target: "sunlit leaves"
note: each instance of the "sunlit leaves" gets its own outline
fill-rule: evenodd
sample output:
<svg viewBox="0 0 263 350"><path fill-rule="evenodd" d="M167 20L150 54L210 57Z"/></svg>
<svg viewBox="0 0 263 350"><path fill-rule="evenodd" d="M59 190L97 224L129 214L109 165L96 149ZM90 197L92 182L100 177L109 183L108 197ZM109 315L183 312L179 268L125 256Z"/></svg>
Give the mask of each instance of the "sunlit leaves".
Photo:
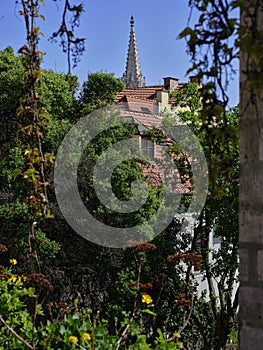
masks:
<svg viewBox="0 0 263 350"><path fill-rule="evenodd" d="M202 79L204 83L211 80L215 83L213 89L215 93L212 104L222 103L226 107L228 103L227 87L231 78L235 73L233 64L238 55L238 50L234 43L237 37L239 24L230 1L206 0L198 1L192 0L189 3L193 12L197 10L200 14L198 21L192 28L189 26L180 33L179 38L185 38L187 42L188 51L192 59L192 67L187 71L196 73Z"/></svg>

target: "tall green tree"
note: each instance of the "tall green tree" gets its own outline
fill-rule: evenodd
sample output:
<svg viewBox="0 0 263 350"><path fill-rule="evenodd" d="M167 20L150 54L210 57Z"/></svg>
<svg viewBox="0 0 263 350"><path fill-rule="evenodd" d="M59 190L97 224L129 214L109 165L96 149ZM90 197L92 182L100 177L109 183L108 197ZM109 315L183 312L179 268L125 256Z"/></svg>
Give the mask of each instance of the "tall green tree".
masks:
<svg viewBox="0 0 263 350"><path fill-rule="evenodd" d="M123 90L125 86L124 82L119 78L115 78L113 73L99 72L94 73L89 73L87 81L85 81L82 87L81 95L80 99L81 107L81 111L82 115L86 115L95 109L101 108L113 103L116 101L116 93Z"/></svg>
<svg viewBox="0 0 263 350"><path fill-rule="evenodd" d="M200 16L194 28L187 28L182 32L181 37L187 37L188 48L192 58L193 65L191 70L197 72L200 78L208 78L208 83L203 87L209 87L205 91L205 101L208 120L217 115L216 110L220 109L220 100L225 106L228 100L227 85L229 83L233 60L239 53L240 59L240 145L240 213L239 217L240 243L240 312L239 316L240 334L240 349L261 347L262 341L262 282L261 274L262 258L262 241L260 232L261 228L262 201L260 195L262 188L260 184L262 176L261 165L261 143L262 135L261 131L262 115L262 27L262 1L229 1L209 0L197 1L193 0L189 2L194 11L199 11ZM228 141L230 135L224 133L225 141ZM238 19L238 9L241 13ZM213 111L212 115L208 111Z"/></svg>
<svg viewBox="0 0 263 350"><path fill-rule="evenodd" d="M20 54L16 55L12 47L10 46L0 52L0 112L1 116L0 120L2 132L1 131L0 141L3 151L3 157L5 157L6 151L5 143L8 148L16 135L17 127L17 110L19 106L19 100L23 95L25 88L25 78L26 60L24 56ZM72 74L57 73L51 70L43 70L43 74L39 85L36 92L41 96L41 107L45 108L49 117L51 118L53 124L58 120L66 119L71 120L79 118L78 88L79 88L78 78ZM51 125L49 128L52 129Z"/></svg>
<svg viewBox="0 0 263 350"><path fill-rule="evenodd" d="M41 100L43 105L51 119L61 120L64 119L72 120L78 118L79 109L78 106L78 92L79 86L78 77L71 74L57 73L51 70L44 70L40 85L38 91L41 96Z"/></svg>
<svg viewBox="0 0 263 350"><path fill-rule="evenodd" d="M206 202L201 214L191 230L191 225L182 232L184 244L188 241L188 246L178 245L177 251L185 253L189 252L202 255L202 259L199 271L199 284L202 279L206 286L206 293L202 297L196 290L195 280L190 278L190 270L186 273L185 282L185 293L189 300L193 300L193 310L190 323L199 333L202 338L200 348L205 349L220 349L224 348L235 325L235 317L238 305L237 288L238 262L238 177L239 173L238 150L238 107L226 112L222 111L220 116L209 121L202 102L202 88L196 84L190 84L179 92L172 93L174 97L178 102L178 106L183 108L177 110L177 116L187 124L197 136L207 159L209 176L209 187ZM207 315L203 317L199 314L203 309ZM169 116L168 123L173 123L173 116ZM185 333L190 333L186 326ZM225 139L228 134L227 145ZM215 241L219 244L214 245Z"/></svg>
<svg viewBox="0 0 263 350"><path fill-rule="evenodd" d="M25 69L24 64L25 60L20 56L16 56L12 47L10 46L0 52L0 121L1 125L0 144L0 149L6 142L10 147L10 142L14 136L16 130L17 116L16 112L19 105L19 100L23 94ZM7 149L4 148L4 154Z"/></svg>

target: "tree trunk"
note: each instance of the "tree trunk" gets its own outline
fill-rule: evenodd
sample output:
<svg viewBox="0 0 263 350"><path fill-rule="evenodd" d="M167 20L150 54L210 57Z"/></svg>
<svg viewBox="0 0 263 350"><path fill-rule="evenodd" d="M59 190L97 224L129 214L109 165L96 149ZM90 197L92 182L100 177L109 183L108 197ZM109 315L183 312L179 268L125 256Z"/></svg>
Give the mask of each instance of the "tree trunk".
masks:
<svg viewBox="0 0 263 350"><path fill-rule="evenodd" d="M239 320L240 350L262 349L263 343L263 107L262 56L262 34L258 32L263 30L263 1L248 1L244 0L243 5L247 7L241 12L241 26L246 26L246 33L241 39L240 72L240 115L241 119L240 132L240 251L240 315ZM247 44L244 38L252 40Z"/></svg>

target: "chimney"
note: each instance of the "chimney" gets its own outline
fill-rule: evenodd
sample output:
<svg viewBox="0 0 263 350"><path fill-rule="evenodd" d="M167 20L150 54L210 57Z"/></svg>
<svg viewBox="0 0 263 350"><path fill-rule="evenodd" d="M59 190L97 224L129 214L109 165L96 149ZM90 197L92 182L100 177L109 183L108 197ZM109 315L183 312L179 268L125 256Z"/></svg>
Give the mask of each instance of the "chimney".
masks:
<svg viewBox="0 0 263 350"><path fill-rule="evenodd" d="M178 80L180 79L176 78L170 77L166 77L162 79L164 79L164 89L167 90L172 89L176 89L178 85Z"/></svg>
<svg viewBox="0 0 263 350"><path fill-rule="evenodd" d="M160 112L165 110L170 110L169 101L169 94L168 90L157 90L156 93L156 101L157 113L161 113Z"/></svg>
<svg viewBox="0 0 263 350"><path fill-rule="evenodd" d="M156 93L156 98L157 102L161 102L163 104L168 105L169 97L168 91L166 90L157 90Z"/></svg>
<svg viewBox="0 0 263 350"><path fill-rule="evenodd" d="M197 76L199 75L192 75L194 76L190 76L189 79L190 83L195 83L199 85L201 84L201 81L199 77Z"/></svg>

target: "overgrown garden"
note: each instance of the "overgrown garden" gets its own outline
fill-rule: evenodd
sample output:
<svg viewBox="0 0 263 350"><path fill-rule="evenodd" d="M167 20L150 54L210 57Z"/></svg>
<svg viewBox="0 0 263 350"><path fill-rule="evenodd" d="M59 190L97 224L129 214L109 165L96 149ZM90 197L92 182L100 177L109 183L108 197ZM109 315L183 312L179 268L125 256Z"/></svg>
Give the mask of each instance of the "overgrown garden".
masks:
<svg viewBox="0 0 263 350"><path fill-rule="evenodd" d="M71 73L71 64L76 64L83 50L84 40L69 33L79 24L83 6L74 6L65 0L65 9L72 17L73 28L63 25L53 35L54 40L60 38L69 63L69 72L64 74L42 69L43 52L38 46L42 19L41 10L44 0L20 0L19 2L27 33L27 41L16 54L10 46L0 52L0 156L0 349L191 349L218 350L235 348L237 344L238 278L238 180L239 172L238 149L238 106L229 109L222 79L225 67L237 54L222 42L238 32L238 21L228 16L228 5L215 1L190 1L192 7L211 14L199 17L199 26L193 31L188 27L180 36L189 38L189 50L194 60L198 59L196 49L211 44L208 32L219 35L215 28L221 28L215 64L209 68L209 62L194 61L194 69L202 68L197 75L205 84L188 83L180 92L170 91L170 95L182 109L176 114L197 136L206 156L209 173L209 186L205 205L200 216L191 230L175 218L161 234L148 242L130 242L126 248L110 248L99 246L82 238L74 232L61 215L54 191L54 164L58 148L69 129L83 117L95 110L114 103L116 94L124 88L123 82L112 74L103 72L91 73L81 87L78 78ZM153 186L148 181L149 193L146 205L128 220L114 215L101 206L93 192L90 172L94 163L104 149L125 137L132 137L138 131L135 126L110 130L97 138L85 151L79 170L79 188L82 199L93 215L108 224L128 226L135 222L144 222L154 213L160 202L162 187ZM131 197L131 183L136 179L146 179L136 161L130 161L117 167L113 175L112 184L117 197L125 201ZM175 123L173 114L163 115L164 125L171 126ZM208 287L201 294L198 289L197 276L205 281ZM182 155L177 143L167 147L167 152ZM153 132L151 136L156 143L162 143L162 135ZM184 157L181 162L177 160L181 175L186 171ZM211 238L220 241L219 249L211 249ZM220 10L217 16L212 16L217 6ZM189 198L183 198L182 202L187 207ZM222 56L229 58L222 63ZM64 16L61 23L67 24Z"/></svg>

